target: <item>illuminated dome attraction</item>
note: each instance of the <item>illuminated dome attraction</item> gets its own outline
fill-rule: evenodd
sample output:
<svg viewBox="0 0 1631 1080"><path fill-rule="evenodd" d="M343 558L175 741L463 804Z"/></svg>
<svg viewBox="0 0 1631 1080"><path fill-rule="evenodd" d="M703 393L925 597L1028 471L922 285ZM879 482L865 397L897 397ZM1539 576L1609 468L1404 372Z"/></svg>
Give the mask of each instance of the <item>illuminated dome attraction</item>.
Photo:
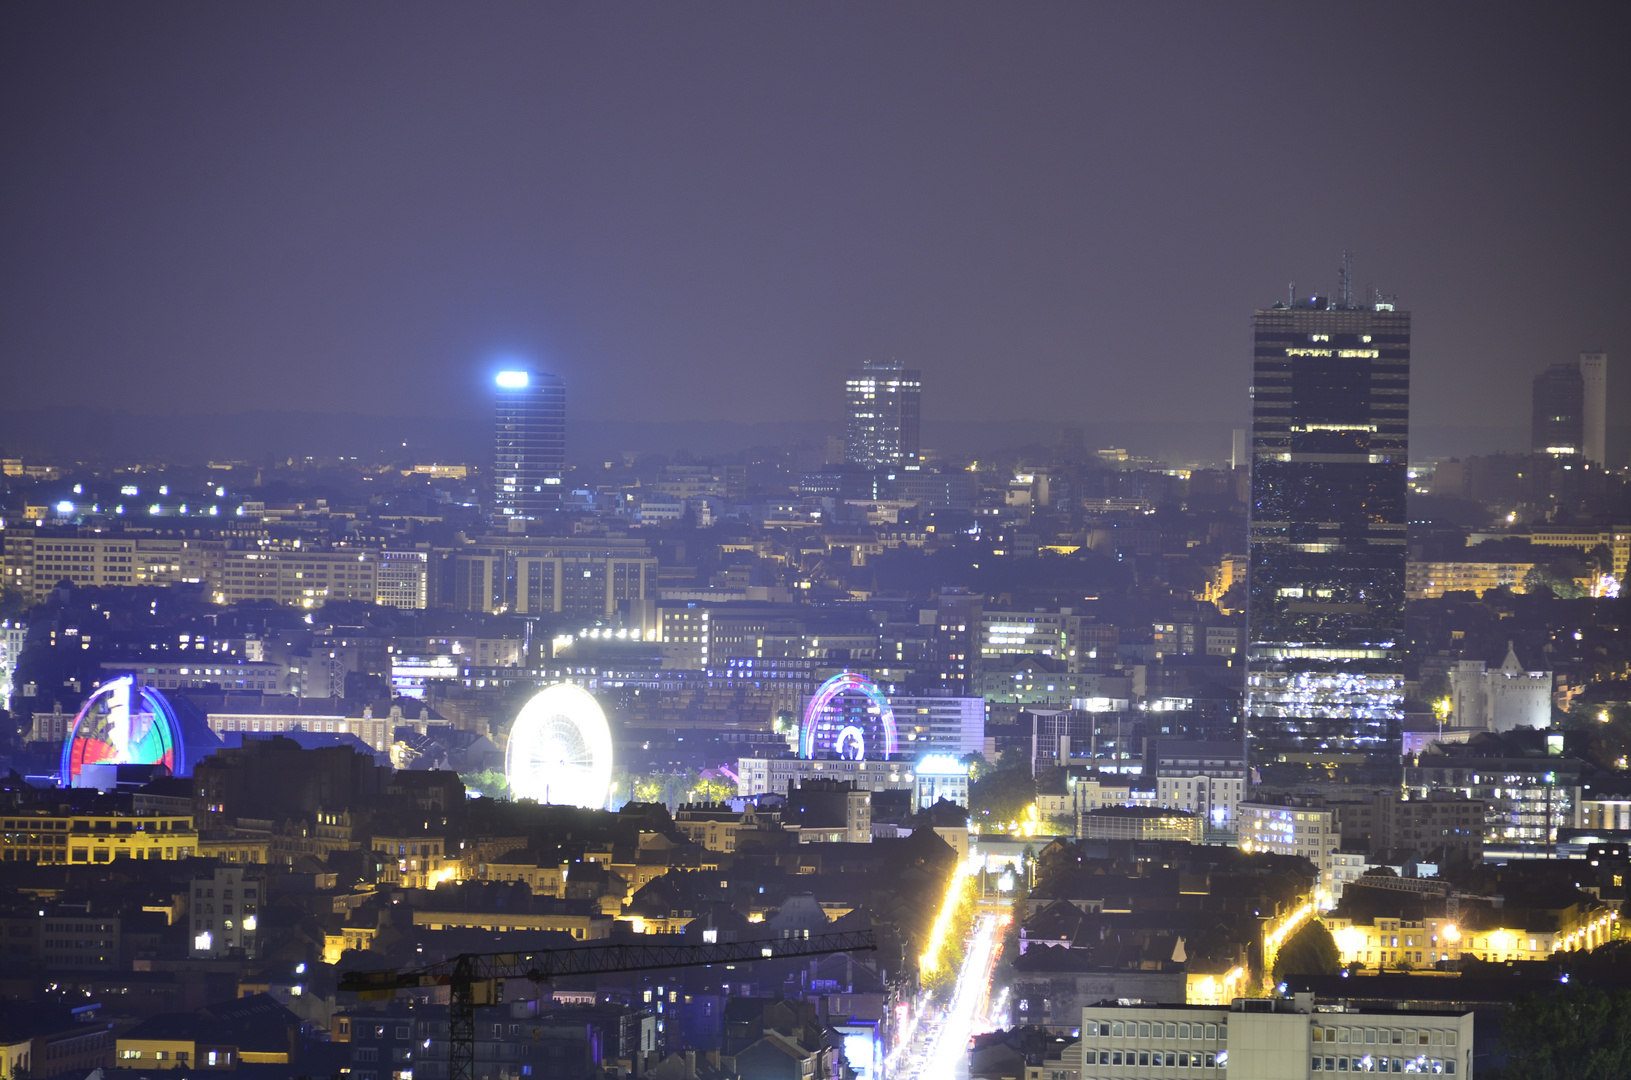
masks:
<svg viewBox="0 0 1631 1080"><path fill-rule="evenodd" d="M596 699L585 690L565 683L547 687L524 704L512 727L506 752L506 775L512 796L549 804L601 808L607 802L612 772L612 744L608 722Z"/></svg>
<svg viewBox="0 0 1631 1080"><path fill-rule="evenodd" d="M814 693L806 709L800 733L799 755L804 758L832 757L856 761L867 759L869 749L875 757L887 757L898 753L898 738L892 710L881 690L869 679L857 673L845 672L828 679Z"/></svg>
<svg viewBox="0 0 1631 1080"><path fill-rule="evenodd" d="M128 675L105 683L93 693L78 713L64 741L60 769L61 782L67 786L79 786L85 766L129 764L163 765L173 774L179 773L185 760L179 723L170 705L158 691L148 687L136 688L134 677Z"/></svg>

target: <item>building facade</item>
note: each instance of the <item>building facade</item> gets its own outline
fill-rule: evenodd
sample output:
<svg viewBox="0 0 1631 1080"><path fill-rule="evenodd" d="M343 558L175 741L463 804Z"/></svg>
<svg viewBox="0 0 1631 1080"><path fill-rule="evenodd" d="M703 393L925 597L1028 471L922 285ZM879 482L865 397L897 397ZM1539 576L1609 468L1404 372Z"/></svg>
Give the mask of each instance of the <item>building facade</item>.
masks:
<svg viewBox="0 0 1631 1080"><path fill-rule="evenodd" d="M1154 772L1159 803L1163 807L1193 812L1207 827L1234 830L1238 804L1244 796L1245 768L1239 744L1230 742L1160 740L1153 743L1146 757L1146 769Z"/></svg>
<svg viewBox="0 0 1631 1080"><path fill-rule="evenodd" d="M1606 442L1606 391L1607 353L1581 353L1578 361L1582 384L1582 455L1584 459L1601 467L1607 465Z"/></svg>
<svg viewBox="0 0 1631 1080"><path fill-rule="evenodd" d="M1253 446L1249 570L1249 629L1246 719L1254 764L1283 760L1319 761L1338 754L1380 752L1402 723L1406 524L1405 510L1410 361L1410 315L1382 302L1370 308L1339 306L1319 297L1257 312L1254 319Z"/></svg>
<svg viewBox="0 0 1631 1080"><path fill-rule="evenodd" d="M738 795L745 796L786 792L790 785L801 785L816 778L853 781L857 787L868 791L915 790L916 770L912 763L903 761L812 760L788 756L772 758L739 758L737 767Z"/></svg>
<svg viewBox="0 0 1631 1080"><path fill-rule="evenodd" d="M195 878L192 883L191 915L193 923L190 956L195 957L223 957L236 954L255 956L258 927L258 912L264 897L260 894L263 886L259 879L247 876L240 867L218 866L211 876Z"/></svg>
<svg viewBox="0 0 1631 1080"><path fill-rule="evenodd" d="M657 561L643 542L627 540L578 540L491 536L458 550L453 557L453 608L460 611L526 614L564 613L599 618L616 614L622 606L657 597Z"/></svg>
<svg viewBox="0 0 1631 1080"><path fill-rule="evenodd" d="M861 368L849 371L846 377L846 425L845 458L848 463L875 468L917 468L919 461L921 398L921 372L895 363L867 361Z"/></svg>
<svg viewBox="0 0 1631 1080"><path fill-rule="evenodd" d="M1060 1062L1026 1068L1026 1080L1092 1080L1133 1075L1164 1075L1174 1067L1191 1076L1244 1076L1259 1080L1313 1080L1315 1074L1355 1072L1405 1072L1468 1076L1472 1073L1474 1015L1470 1012L1342 1009L1315 1012L1310 994L1292 999L1235 999L1229 1007L1140 1003L1111 999L1083 1009L1080 1041L1065 1049Z"/></svg>
<svg viewBox="0 0 1631 1080"><path fill-rule="evenodd" d="M565 465L565 386L556 376L519 370L500 372L495 381L495 440L493 490L493 512L496 519L535 520L558 508L562 500L562 481Z"/></svg>
<svg viewBox="0 0 1631 1080"><path fill-rule="evenodd" d="M1507 732L1517 727L1547 728L1551 724L1553 673L1549 671L1528 671L1519 663L1513 643L1509 641L1507 655L1499 668L1491 671L1483 661L1458 660L1449 672L1451 688L1451 715L1456 726Z"/></svg>
<svg viewBox="0 0 1631 1080"><path fill-rule="evenodd" d="M405 610L422 610L428 606L428 553L423 551L385 551L380 553L377 573L376 603Z"/></svg>
<svg viewBox="0 0 1631 1080"><path fill-rule="evenodd" d="M1579 362L1566 362L1552 365L1535 377L1532 389L1532 453L1560 457L1575 457L1582 453L1584 441L1584 385Z"/></svg>
<svg viewBox="0 0 1631 1080"><path fill-rule="evenodd" d="M1333 866L1333 856L1342 843L1337 809L1321 805L1295 805L1291 802L1252 801L1238 804L1238 847L1244 852L1265 852L1282 855L1299 856L1309 859L1321 873L1323 883Z"/></svg>

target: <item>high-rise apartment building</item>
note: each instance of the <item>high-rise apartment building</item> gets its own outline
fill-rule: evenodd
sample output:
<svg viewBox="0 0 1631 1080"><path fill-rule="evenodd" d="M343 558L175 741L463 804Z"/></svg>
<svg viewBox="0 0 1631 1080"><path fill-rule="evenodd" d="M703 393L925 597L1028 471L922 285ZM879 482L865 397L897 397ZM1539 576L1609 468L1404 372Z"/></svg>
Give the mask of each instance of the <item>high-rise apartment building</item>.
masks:
<svg viewBox="0 0 1631 1080"><path fill-rule="evenodd" d="M1406 523L1405 510L1410 361L1410 315L1383 301L1366 308L1315 297L1255 313L1246 720L1253 765L1282 760L1314 762L1381 750L1402 719Z"/></svg>
<svg viewBox="0 0 1631 1080"><path fill-rule="evenodd" d="M894 362L881 363L868 361L861 368L849 371L846 378L846 462L871 467L893 467L916 468L919 462L921 401L921 376L919 370L906 368Z"/></svg>
<svg viewBox="0 0 1631 1080"><path fill-rule="evenodd" d="M565 392L563 383L554 376L521 370L499 372L495 380L495 448L493 486L495 518L534 520L560 507L565 459Z"/></svg>

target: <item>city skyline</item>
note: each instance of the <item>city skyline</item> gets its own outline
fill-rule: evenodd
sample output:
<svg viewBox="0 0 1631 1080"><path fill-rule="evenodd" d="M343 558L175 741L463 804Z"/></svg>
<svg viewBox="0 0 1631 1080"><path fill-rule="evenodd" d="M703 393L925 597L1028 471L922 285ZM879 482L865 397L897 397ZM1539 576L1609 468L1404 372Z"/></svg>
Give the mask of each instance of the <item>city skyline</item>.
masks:
<svg viewBox="0 0 1631 1080"><path fill-rule="evenodd" d="M764 1080L1123 1080L1132 1074L1299 1078L1379 1072L1520 1078L1576 1061L1595 1080L1631 1074L1631 319L1628 20L1505 4L1327 6L837 3L135 5L90 1L0 9L0 230L0 1075L79 1080L167 1071L360 1080Z"/></svg>
<svg viewBox="0 0 1631 1080"><path fill-rule="evenodd" d="M50 8L11 12L3 131L30 166L11 193L0 340L12 411L64 402L174 416L242 407L474 418L485 412L485 367L515 357L561 376L586 417L798 420L838 408L837 375L870 356L923 369L944 420L1201 422L1247 410L1231 362L1250 329L1237 314L1294 280L1304 292L1331 289L1338 249L1357 251L1357 274L1417 310L1419 422L1526 428L1522 388L1540 369L1586 350L1631 355L1622 260L1624 148L1594 134L1627 126L1609 38L1577 43L1564 28L1482 18L1471 36L1452 7L1416 14L1408 37L1328 11L1246 20L1229 13L1026 12L921 22L901 8L857 19L763 12L751 18L500 10L460 21L425 11L383 34L355 9L337 12L327 38L296 35L293 17L228 12L166 24L112 12L92 35ZM1322 164L1328 129L1366 153L1334 174ZM1609 417L1631 414L1631 381L1614 370ZM1349 60L1332 72L1314 59L1339 31ZM1354 108L1302 90L1347 80ZM365 146L344 136L367 116L381 116ZM1518 64L1544 93L1501 73ZM1159 334L1142 313L1164 308Z"/></svg>

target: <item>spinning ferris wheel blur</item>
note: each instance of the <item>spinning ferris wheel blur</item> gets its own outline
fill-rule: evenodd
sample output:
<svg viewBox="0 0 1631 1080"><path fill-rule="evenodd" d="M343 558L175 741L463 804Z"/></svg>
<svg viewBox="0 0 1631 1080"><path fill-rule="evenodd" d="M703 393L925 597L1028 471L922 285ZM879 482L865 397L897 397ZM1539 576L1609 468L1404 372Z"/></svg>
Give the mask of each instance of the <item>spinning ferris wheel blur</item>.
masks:
<svg viewBox="0 0 1631 1080"><path fill-rule="evenodd" d="M599 808L606 803L612 772L612 745L608 723L597 701L586 690L567 684L557 684L540 691L523 706L512 727L506 752L506 776L513 796L551 804Z"/></svg>

